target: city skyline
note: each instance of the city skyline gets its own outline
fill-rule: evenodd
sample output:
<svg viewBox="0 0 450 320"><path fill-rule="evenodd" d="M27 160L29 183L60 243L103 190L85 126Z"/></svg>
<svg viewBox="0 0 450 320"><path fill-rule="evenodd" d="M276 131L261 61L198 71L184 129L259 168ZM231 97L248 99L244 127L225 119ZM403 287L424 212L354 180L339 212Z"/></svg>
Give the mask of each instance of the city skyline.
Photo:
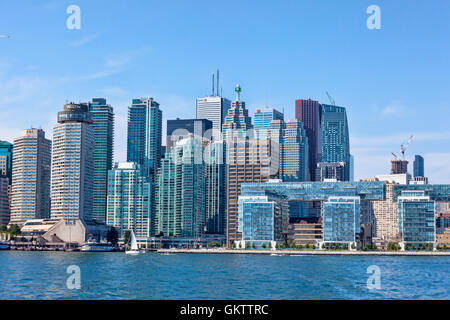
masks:
<svg viewBox="0 0 450 320"><path fill-rule="evenodd" d="M237 82L243 86L243 96L250 114L265 106L284 110L285 120L294 119L295 99L310 99L329 104L325 91L329 91L338 105L347 107L351 152L355 157L355 179L389 173L391 152L397 153L401 143L414 133L414 139L406 153L410 173L415 153L422 155L426 162L426 171L431 183L445 183L450 175L450 151L444 147L450 138L446 120L450 114L446 86L448 42L440 40L449 26L446 14L449 4L445 1L411 5L406 0L395 3L379 1L382 17L382 30L368 30L365 24L368 1L350 1L340 5L328 1L326 7L310 3L295 3L274 7L263 3L258 9L242 2L235 13L236 4L218 4L213 9L201 2L188 5L181 2L173 11L166 4L146 3L141 10L132 10L138 19L141 12L151 11L166 30L162 33L136 19L129 27L122 23L117 26L96 20L97 14L114 15L120 21L130 21L132 17L119 14L123 7L119 4L109 5L107 12L101 9L106 2L90 3L82 0L78 4L83 12L81 30L68 30L65 26L67 3L49 1L41 5L31 5L20 9L21 14L29 18L25 23L14 21L13 15L3 17L1 25L2 32L12 35L9 39L1 39L0 80L7 85L0 88L0 109L4 115L0 121L0 139L12 142L26 127L42 127L51 138L56 113L66 100L89 101L94 97L104 97L114 108L116 115L115 163L126 161L126 140L127 112L133 98L152 97L159 102L163 113L164 133L166 119L195 118L195 99L210 93L210 75L219 67L224 98L233 99L233 88ZM213 51L196 48L202 39L207 39L214 31L202 28L213 21L217 24L217 43L208 43ZM212 16L216 12L242 24L216 22ZM258 19L268 15L272 12L275 20L271 29ZM8 11L18 12L19 6L8 3ZM186 39L179 36L181 25L189 35ZM185 13L204 18L193 22ZM182 47L192 49L193 53L179 53ZM24 44L43 50L24 50ZM153 73L155 77L144 76L142 70ZM139 46L134 43L138 37L143 40ZM307 53L304 49L306 45L314 47ZM242 48L236 53L233 49L237 44ZM169 43L165 38L179 40ZM441 21L436 29L434 21Z"/></svg>

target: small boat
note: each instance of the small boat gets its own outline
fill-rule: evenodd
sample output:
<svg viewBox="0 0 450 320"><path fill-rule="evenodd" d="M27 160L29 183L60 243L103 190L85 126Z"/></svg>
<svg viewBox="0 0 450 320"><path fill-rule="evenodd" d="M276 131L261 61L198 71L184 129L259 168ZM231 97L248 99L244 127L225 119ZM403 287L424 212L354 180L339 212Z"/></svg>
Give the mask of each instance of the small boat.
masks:
<svg viewBox="0 0 450 320"><path fill-rule="evenodd" d="M1 240L0 241L0 250L8 250L10 249L10 245L9 242Z"/></svg>
<svg viewBox="0 0 450 320"><path fill-rule="evenodd" d="M114 250L114 248L112 244L104 242L88 242L81 247L81 251L84 252L110 252Z"/></svg>
<svg viewBox="0 0 450 320"><path fill-rule="evenodd" d="M126 250L125 253L131 255L137 255L141 253L142 253L139 249L137 243L135 235L133 230L131 230L131 239L130 250Z"/></svg>

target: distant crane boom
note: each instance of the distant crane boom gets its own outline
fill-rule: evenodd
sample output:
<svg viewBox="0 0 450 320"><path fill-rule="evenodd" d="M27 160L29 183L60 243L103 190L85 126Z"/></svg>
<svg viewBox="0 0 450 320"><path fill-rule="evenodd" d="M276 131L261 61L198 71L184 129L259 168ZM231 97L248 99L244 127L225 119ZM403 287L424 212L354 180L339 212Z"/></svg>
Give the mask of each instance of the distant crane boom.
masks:
<svg viewBox="0 0 450 320"><path fill-rule="evenodd" d="M327 95L329 100L330 100L331 105L335 106L335 101L328 92L329 91L326 91L326 95Z"/></svg>
<svg viewBox="0 0 450 320"><path fill-rule="evenodd" d="M401 144L401 146L400 151L402 155L402 159L405 160L405 153L407 149L413 138L413 135L411 135L405 144Z"/></svg>

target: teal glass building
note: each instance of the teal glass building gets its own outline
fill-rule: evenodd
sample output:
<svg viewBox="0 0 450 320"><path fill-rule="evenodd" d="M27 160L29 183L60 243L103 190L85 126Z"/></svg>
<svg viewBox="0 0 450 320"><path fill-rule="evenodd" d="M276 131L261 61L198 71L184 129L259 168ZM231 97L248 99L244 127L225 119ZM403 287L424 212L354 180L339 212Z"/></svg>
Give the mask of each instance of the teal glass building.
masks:
<svg viewBox="0 0 450 320"><path fill-rule="evenodd" d="M327 105L323 104L322 107L321 126L322 130L322 157L321 162L329 163L344 162L346 168L345 181L350 181L350 145L349 130L346 112L346 108L332 105Z"/></svg>
<svg viewBox="0 0 450 320"><path fill-rule="evenodd" d="M11 183L12 169L13 146L14 145L6 141L0 141L0 176L6 177L9 179L9 183Z"/></svg>
<svg viewBox="0 0 450 320"><path fill-rule="evenodd" d="M323 242L344 243L356 243L359 238L360 230L361 232L360 221L360 197L329 197L328 201L323 202L322 210L323 222Z"/></svg>
<svg viewBox="0 0 450 320"><path fill-rule="evenodd" d="M152 184L149 178L144 175L139 165L135 163L116 163L114 167L108 174L107 212L106 223L111 226L114 226L119 232L122 238L126 230L133 230L138 238L149 238L151 234L152 204Z"/></svg>
<svg viewBox="0 0 450 320"><path fill-rule="evenodd" d="M272 120L279 120L284 121L284 114L274 109L267 108L262 110L258 109L254 114L254 120L255 139L263 139L267 138L270 128L270 124Z"/></svg>
<svg viewBox="0 0 450 320"><path fill-rule="evenodd" d="M95 147L93 153L94 162L93 175L93 218L94 220L106 222L107 198L107 193L108 171L112 169L113 163L114 131L114 115L113 108L107 104L105 99L101 98L94 98L89 104L89 111L92 115L93 123Z"/></svg>
<svg viewBox="0 0 450 320"><path fill-rule="evenodd" d="M127 162L135 162L141 165L142 169L146 175L154 177L155 172L159 166L161 158L162 128L162 110L160 110L158 103L151 98L143 98L139 99L133 99L131 107L129 107L128 118L127 149Z"/></svg>

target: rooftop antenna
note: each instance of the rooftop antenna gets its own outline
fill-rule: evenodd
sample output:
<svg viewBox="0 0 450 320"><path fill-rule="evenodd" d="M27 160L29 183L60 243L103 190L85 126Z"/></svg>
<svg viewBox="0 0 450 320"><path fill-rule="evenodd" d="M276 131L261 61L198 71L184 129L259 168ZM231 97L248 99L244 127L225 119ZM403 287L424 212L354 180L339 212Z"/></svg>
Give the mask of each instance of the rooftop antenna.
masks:
<svg viewBox="0 0 450 320"><path fill-rule="evenodd" d="M239 84L237 84L235 88L236 96L236 101L240 102L238 101L240 101L240 94L242 90Z"/></svg>
<svg viewBox="0 0 450 320"><path fill-rule="evenodd" d="M219 96L219 69L217 69L217 96Z"/></svg>
<svg viewBox="0 0 450 320"><path fill-rule="evenodd" d="M212 94L210 95L214 96L214 90L215 92L214 88L214 84L215 82L214 77L214 73L213 71L212 78Z"/></svg>

